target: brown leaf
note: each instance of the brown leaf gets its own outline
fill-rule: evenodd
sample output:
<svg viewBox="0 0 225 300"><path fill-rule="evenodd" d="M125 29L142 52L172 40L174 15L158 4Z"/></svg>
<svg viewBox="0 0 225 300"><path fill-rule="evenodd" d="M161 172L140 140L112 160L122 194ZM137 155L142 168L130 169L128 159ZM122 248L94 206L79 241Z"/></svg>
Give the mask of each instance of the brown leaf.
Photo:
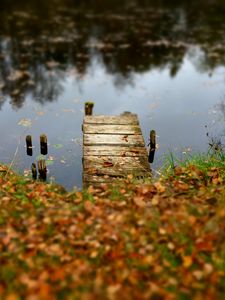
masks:
<svg viewBox="0 0 225 300"><path fill-rule="evenodd" d="M154 185L159 193L164 193L166 189L165 186L163 186L160 182L156 182Z"/></svg>
<svg viewBox="0 0 225 300"><path fill-rule="evenodd" d="M122 138L122 140L126 141L127 143L128 141L128 135L124 135Z"/></svg>
<svg viewBox="0 0 225 300"><path fill-rule="evenodd" d="M111 162L105 161L103 164L104 167L112 167L115 165Z"/></svg>
<svg viewBox="0 0 225 300"><path fill-rule="evenodd" d="M146 206L144 200L143 202L144 197L142 196L135 196L133 199L134 203L139 207L145 207Z"/></svg>

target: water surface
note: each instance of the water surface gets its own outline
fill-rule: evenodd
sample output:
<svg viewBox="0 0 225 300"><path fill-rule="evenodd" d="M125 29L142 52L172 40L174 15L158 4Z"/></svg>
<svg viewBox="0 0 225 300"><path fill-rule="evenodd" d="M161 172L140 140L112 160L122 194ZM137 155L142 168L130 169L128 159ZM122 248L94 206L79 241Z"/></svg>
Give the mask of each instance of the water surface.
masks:
<svg viewBox="0 0 225 300"><path fill-rule="evenodd" d="M152 168L157 171L162 165L163 156L171 150L181 157L190 152L207 151L210 141L223 143L225 112L224 96L225 88L225 25L223 21L225 10L225 4L221 1L198 1L198 3L188 1L172 1L168 4L162 1L85 1L60 0L56 1L33 1L25 2L5 1L1 2L0 54L0 161L13 164L14 169L27 173L32 162L40 160L39 135L44 133L48 136L49 152L47 157L48 167L48 180L55 180L69 189L82 186L82 137L81 126L83 118L83 109L85 101L91 100L95 102L94 114L119 114L126 110L138 114L143 134L147 145L150 129L156 129L158 148ZM34 147L32 157L26 156L25 139L26 134L32 134Z"/></svg>

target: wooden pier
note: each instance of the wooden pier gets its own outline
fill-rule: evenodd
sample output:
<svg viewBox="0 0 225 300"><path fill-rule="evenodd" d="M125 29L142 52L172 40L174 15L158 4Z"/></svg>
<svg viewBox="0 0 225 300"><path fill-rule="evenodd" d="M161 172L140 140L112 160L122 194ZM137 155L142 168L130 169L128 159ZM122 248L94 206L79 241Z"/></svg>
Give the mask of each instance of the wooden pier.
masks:
<svg viewBox="0 0 225 300"><path fill-rule="evenodd" d="M112 182L113 179L126 177L129 173L139 178L150 176L150 167L148 161L148 155L140 127L137 115L129 113L125 113L119 116L106 116L102 115L90 116L85 116L82 129L83 129L83 186L87 187L91 185L96 185L103 183Z"/></svg>

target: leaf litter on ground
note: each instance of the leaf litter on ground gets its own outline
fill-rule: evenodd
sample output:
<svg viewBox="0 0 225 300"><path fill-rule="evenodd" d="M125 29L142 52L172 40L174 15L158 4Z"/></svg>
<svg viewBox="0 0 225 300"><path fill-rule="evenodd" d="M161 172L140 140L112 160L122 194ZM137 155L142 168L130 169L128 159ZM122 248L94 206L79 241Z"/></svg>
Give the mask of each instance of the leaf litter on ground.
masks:
<svg viewBox="0 0 225 300"><path fill-rule="evenodd" d="M10 171L9 176L5 179L5 166L0 167L0 193L1 197L0 214L0 299L154 299L223 299L225 292L225 180L221 174L225 171L213 167L206 173L191 165L184 167L176 167L173 174L156 182L140 184L135 182L131 174L122 181L115 181L108 185L104 184L97 187L91 186L87 190L67 192L60 186L31 181Z"/></svg>

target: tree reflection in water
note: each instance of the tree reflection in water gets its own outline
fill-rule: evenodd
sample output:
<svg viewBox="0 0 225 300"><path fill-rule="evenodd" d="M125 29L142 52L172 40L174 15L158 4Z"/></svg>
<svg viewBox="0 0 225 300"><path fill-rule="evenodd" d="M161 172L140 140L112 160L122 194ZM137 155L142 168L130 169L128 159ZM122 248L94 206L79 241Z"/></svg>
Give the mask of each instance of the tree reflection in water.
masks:
<svg viewBox="0 0 225 300"><path fill-rule="evenodd" d="M153 69L169 68L171 77L176 76L186 54L192 55L197 69L209 72L218 66L225 64L225 25L223 21L225 13L225 3L219 0L211 1L168 1L134 1L118 0L78 1L67 0L43 1L8 1L2 0L0 10L1 25L0 32L0 87L1 93L0 108L9 95L12 106L17 109L21 107L27 95L31 95L33 100L43 103L56 100L63 88L62 83L71 71L78 77L84 76L93 58L97 57L104 65L107 71L115 76L115 84L124 84L129 83L133 73L140 73ZM190 51L194 46L201 50L201 59L195 57L198 52Z"/></svg>

